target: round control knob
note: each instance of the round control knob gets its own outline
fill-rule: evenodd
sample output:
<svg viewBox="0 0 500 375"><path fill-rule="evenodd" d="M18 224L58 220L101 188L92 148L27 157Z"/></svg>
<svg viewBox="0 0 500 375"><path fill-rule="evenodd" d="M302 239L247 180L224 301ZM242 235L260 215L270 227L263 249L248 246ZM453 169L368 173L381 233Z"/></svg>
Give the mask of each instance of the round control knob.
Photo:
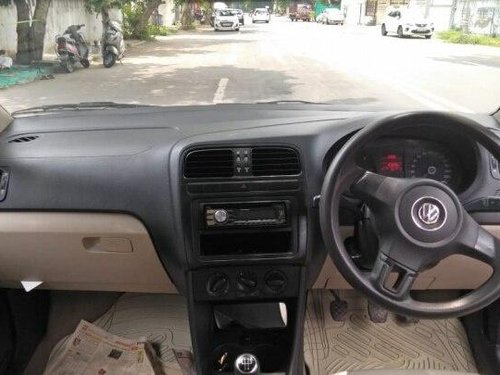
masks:
<svg viewBox="0 0 500 375"><path fill-rule="evenodd" d="M272 270L274 271L270 271L265 277L265 281L264 279L265 284L270 291L274 293L279 293L285 289L287 285L287 279L285 275L280 271L276 270Z"/></svg>
<svg viewBox="0 0 500 375"><path fill-rule="evenodd" d="M234 368L234 373L238 375L249 374L259 374L259 364L257 358L253 354L245 353L238 356L235 361Z"/></svg>
<svg viewBox="0 0 500 375"><path fill-rule="evenodd" d="M226 210L222 209L217 209L214 213L214 218L215 222L220 224L225 223L228 219L228 213Z"/></svg>
<svg viewBox="0 0 500 375"><path fill-rule="evenodd" d="M215 273L210 276L207 281L207 291L210 295L218 297L227 294L229 287L229 279L225 274L221 273Z"/></svg>
<svg viewBox="0 0 500 375"><path fill-rule="evenodd" d="M237 278L237 288L243 292L252 292L256 289L257 285L257 279L256 275L252 272L248 271L242 271L238 273Z"/></svg>

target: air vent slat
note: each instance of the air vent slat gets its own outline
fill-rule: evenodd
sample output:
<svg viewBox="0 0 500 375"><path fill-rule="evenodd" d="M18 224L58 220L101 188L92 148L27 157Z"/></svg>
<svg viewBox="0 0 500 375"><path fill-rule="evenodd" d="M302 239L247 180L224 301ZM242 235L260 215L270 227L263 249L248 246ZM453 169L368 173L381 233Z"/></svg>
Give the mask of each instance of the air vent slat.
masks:
<svg viewBox="0 0 500 375"><path fill-rule="evenodd" d="M184 176L187 178L199 178L222 177L232 177L234 173L234 155L232 149L207 149L205 150L198 150L190 152L185 158L184 167Z"/></svg>
<svg viewBox="0 0 500 375"><path fill-rule="evenodd" d="M282 147L257 147L252 150L252 165L253 175L258 176L264 176L295 175L300 174L301 171L299 155L296 151L290 148Z"/></svg>
<svg viewBox="0 0 500 375"><path fill-rule="evenodd" d="M39 136L21 136L8 141L8 143L25 143L30 142L39 138Z"/></svg>

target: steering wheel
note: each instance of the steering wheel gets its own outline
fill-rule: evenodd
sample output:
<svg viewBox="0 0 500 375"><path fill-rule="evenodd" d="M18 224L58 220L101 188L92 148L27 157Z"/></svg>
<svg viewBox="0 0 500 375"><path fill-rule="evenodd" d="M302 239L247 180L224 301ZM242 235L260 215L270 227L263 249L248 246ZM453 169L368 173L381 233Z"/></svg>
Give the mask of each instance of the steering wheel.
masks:
<svg viewBox="0 0 500 375"><path fill-rule="evenodd" d="M365 170L357 165L356 160L364 146L382 136L395 135L402 127L428 123L441 127L450 133L457 132L467 135L469 139L479 143L500 160L500 139L489 130L470 119L458 115L430 112L414 112L400 115L393 115L375 121L353 135L337 154L329 167L322 187L320 205L320 223L324 242L339 271L350 284L376 303L399 314L423 318L445 318L461 316L474 312L488 305L500 297L500 241L480 226L464 209L456 194L446 185L430 179L410 179L387 177ZM455 300L442 302L425 302L414 299L410 294L410 290L419 273L434 266L440 261L454 254L462 254L489 264L493 270L491 277L480 287ZM345 247L339 225L339 210L341 195L348 190L367 205L371 212L375 231L379 240L378 253L372 271L362 271L355 265ZM397 280L392 283L390 273L397 273Z"/></svg>

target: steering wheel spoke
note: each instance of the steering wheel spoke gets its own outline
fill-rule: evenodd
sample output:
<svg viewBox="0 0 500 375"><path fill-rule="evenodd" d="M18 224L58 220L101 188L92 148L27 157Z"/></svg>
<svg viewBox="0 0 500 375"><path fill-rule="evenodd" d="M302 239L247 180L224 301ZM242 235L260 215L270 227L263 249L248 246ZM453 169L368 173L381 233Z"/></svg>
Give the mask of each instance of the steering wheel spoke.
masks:
<svg viewBox="0 0 500 375"><path fill-rule="evenodd" d="M390 177L385 176L365 170L357 166L354 174L358 177L351 186L351 192L366 203L371 208L375 208L381 206L386 206L394 204L394 197L398 195L402 190L403 187L407 185L407 181L403 179Z"/></svg>
<svg viewBox="0 0 500 375"><path fill-rule="evenodd" d="M462 254L481 261L488 264L496 269L500 269L500 257L498 254L500 247L500 240L482 227L470 215L466 214L464 216L464 229L456 240L461 249Z"/></svg>
<svg viewBox="0 0 500 375"><path fill-rule="evenodd" d="M380 252L376 260L373 268L370 274L369 279L372 285L380 292L396 300L406 300L410 298L410 291L417 276L418 276L418 272L412 270L397 262Z"/></svg>

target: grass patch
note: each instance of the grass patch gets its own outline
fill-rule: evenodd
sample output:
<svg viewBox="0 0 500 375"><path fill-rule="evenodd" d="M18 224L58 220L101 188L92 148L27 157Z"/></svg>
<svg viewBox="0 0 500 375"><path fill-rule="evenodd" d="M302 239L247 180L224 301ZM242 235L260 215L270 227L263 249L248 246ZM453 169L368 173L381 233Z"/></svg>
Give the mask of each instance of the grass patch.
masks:
<svg viewBox="0 0 500 375"><path fill-rule="evenodd" d="M465 44L484 45L489 46L500 47L500 38L496 37L474 34L466 34L461 32L457 30L451 30L447 31L444 31L437 34L439 38L450 43L461 44Z"/></svg>
<svg viewBox="0 0 500 375"><path fill-rule="evenodd" d="M171 35L177 33L177 28L157 25L148 25L148 34L152 36L166 36Z"/></svg>

